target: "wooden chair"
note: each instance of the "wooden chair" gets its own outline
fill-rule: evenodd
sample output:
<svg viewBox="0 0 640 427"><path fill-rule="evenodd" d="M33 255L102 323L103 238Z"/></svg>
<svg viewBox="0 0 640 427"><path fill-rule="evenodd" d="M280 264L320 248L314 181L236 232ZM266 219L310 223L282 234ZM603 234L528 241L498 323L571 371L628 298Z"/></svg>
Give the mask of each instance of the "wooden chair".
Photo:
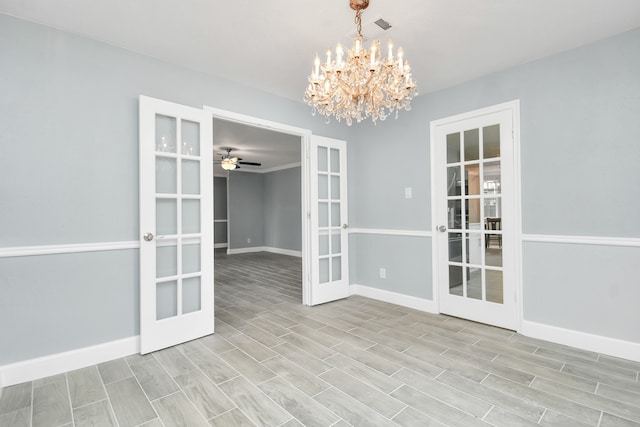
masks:
<svg viewBox="0 0 640 427"><path fill-rule="evenodd" d="M485 230L496 231L502 231L501 224L501 218L485 218ZM485 248L489 248L492 240L496 240L500 249L502 246L502 234L495 234L485 233Z"/></svg>

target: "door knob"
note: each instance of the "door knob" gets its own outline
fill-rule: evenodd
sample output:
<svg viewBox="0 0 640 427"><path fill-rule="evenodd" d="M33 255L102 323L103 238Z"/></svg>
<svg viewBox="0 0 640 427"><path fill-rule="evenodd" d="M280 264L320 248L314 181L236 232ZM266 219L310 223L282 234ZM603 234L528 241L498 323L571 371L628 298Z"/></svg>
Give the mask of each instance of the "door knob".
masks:
<svg viewBox="0 0 640 427"><path fill-rule="evenodd" d="M348 224L343 224L342 227L343 229L347 229L349 227Z"/></svg>
<svg viewBox="0 0 640 427"><path fill-rule="evenodd" d="M437 227L437 230L440 232L446 232L447 228L445 227L447 226L441 225Z"/></svg>
<svg viewBox="0 0 640 427"><path fill-rule="evenodd" d="M147 232L149 233L144 234L143 239L148 242L153 240L154 236L151 232Z"/></svg>

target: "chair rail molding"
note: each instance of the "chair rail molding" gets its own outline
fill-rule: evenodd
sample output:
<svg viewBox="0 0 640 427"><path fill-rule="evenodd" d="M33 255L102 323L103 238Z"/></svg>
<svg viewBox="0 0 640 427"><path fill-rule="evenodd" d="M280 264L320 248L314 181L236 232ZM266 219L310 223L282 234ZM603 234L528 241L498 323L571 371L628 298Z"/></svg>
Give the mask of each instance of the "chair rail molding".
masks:
<svg viewBox="0 0 640 427"><path fill-rule="evenodd" d="M139 249L140 245L140 241L120 241L116 242L103 242L87 243L71 244L49 245L26 246L8 247L0 248L0 258L31 256L75 253L107 251L131 249Z"/></svg>
<svg viewBox="0 0 640 427"><path fill-rule="evenodd" d="M434 234L430 231L426 230L411 230L389 229L358 228L349 228L349 234L360 234L383 235L399 236L422 237L430 237Z"/></svg>
<svg viewBox="0 0 640 427"><path fill-rule="evenodd" d="M626 237L612 237L594 236L572 235L556 235L534 234L523 234L521 236L523 242L557 243L588 245L634 247L640 247L640 238Z"/></svg>

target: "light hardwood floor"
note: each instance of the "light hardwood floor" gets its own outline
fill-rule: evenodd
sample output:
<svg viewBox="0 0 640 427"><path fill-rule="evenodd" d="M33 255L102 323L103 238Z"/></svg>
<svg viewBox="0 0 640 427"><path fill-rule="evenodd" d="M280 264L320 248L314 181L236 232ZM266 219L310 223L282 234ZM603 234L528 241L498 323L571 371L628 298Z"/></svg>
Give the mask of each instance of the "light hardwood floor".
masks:
<svg viewBox="0 0 640 427"><path fill-rule="evenodd" d="M0 426L267 426L376 426L383 425L426 426L625 426L640 425L640 364L520 336L512 332L446 316L429 314L361 297L355 297L311 308L301 305L300 259L264 253L229 256L216 252L216 334L144 356L136 355L44 379L5 388L0 403Z"/></svg>

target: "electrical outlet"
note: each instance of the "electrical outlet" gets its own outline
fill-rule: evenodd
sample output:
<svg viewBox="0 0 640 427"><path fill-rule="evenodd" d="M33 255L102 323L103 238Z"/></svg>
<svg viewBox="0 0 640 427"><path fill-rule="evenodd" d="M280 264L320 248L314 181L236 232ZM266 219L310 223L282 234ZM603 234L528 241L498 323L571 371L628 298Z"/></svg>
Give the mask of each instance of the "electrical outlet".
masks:
<svg viewBox="0 0 640 427"><path fill-rule="evenodd" d="M412 188L410 187L406 187L405 190L405 198L407 199L411 199L412 197Z"/></svg>
<svg viewBox="0 0 640 427"><path fill-rule="evenodd" d="M386 277L386 268L380 268L379 270L379 274L380 278L385 279Z"/></svg>
<svg viewBox="0 0 640 427"><path fill-rule="evenodd" d="M251 238L247 238L247 243L250 244L251 242Z"/></svg>

